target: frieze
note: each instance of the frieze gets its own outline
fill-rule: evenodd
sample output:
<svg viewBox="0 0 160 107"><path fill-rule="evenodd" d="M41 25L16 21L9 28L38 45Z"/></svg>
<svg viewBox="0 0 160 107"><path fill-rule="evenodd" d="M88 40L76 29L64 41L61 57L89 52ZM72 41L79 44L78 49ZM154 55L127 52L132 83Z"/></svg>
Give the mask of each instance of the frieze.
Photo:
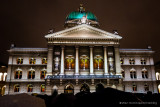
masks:
<svg viewBox="0 0 160 107"><path fill-rule="evenodd" d="M120 75L49 75L44 79L120 79L123 77Z"/></svg>

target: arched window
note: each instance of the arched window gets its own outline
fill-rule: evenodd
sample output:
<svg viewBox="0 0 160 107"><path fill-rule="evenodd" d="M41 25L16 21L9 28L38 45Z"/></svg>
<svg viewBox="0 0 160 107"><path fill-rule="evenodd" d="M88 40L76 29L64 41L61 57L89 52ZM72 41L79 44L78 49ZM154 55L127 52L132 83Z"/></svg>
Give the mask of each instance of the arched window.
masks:
<svg viewBox="0 0 160 107"><path fill-rule="evenodd" d="M21 70L17 70L16 72L15 70L15 79L21 79L22 77L22 71Z"/></svg>
<svg viewBox="0 0 160 107"><path fill-rule="evenodd" d="M43 58L42 60L42 64L47 64L47 58Z"/></svg>
<svg viewBox="0 0 160 107"><path fill-rule="evenodd" d="M73 55L67 55L65 58L65 69L69 69L70 70L75 68L75 60Z"/></svg>
<svg viewBox="0 0 160 107"><path fill-rule="evenodd" d="M137 85L133 84L132 89L133 87L133 91L137 91Z"/></svg>
<svg viewBox="0 0 160 107"><path fill-rule="evenodd" d="M14 92L19 92L20 90L20 86L21 85L17 84L15 85L14 86Z"/></svg>
<svg viewBox="0 0 160 107"><path fill-rule="evenodd" d="M0 73L0 81L3 81L3 73Z"/></svg>
<svg viewBox="0 0 160 107"><path fill-rule="evenodd" d="M64 93L74 93L74 89L73 85L69 84L67 85L66 85L64 89Z"/></svg>
<svg viewBox="0 0 160 107"><path fill-rule="evenodd" d="M148 71L145 69L143 69L142 72L142 78L148 78Z"/></svg>
<svg viewBox="0 0 160 107"><path fill-rule="evenodd" d="M28 87L27 91L28 89L28 92L33 92L33 85L31 84L30 84L26 87Z"/></svg>
<svg viewBox="0 0 160 107"><path fill-rule="evenodd" d="M97 70L102 69L103 69L103 57L100 55L96 55L94 58L94 69L99 69Z"/></svg>
<svg viewBox="0 0 160 107"><path fill-rule="evenodd" d="M23 64L23 58L17 58L17 64Z"/></svg>
<svg viewBox="0 0 160 107"><path fill-rule="evenodd" d="M30 58L29 60L29 64L35 64L36 63L36 59L34 58Z"/></svg>
<svg viewBox="0 0 160 107"><path fill-rule="evenodd" d="M146 60L143 58L141 58L141 64L144 65L146 64Z"/></svg>
<svg viewBox="0 0 160 107"><path fill-rule="evenodd" d="M121 73L123 78L125 78L125 72L122 68Z"/></svg>
<svg viewBox="0 0 160 107"><path fill-rule="evenodd" d="M130 58L129 61L129 62L131 65L135 64L135 59L134 58Z"/></svg>
<svg viewBox="0 0 160 107"><path fill-rule="evenodd" d="M41 92L45 92L45 84L42 84L41 87Z"/></svg>
<svg viewBox="0 0 160 107"><path fill-rule="evenodd" d="M89 57L86 55L81 55L80 58L80 69L86 70L84 69L89 69Z"/></svg>
<svg viewBox="0 0 160 107"><path fill-rule="evenodd" d="M44 79L46 75L47 71L46 70L42 70L40 76L41 79Z"/></svg>
<svg viewBox="0 0 160 107"><path fill-rule="evenodd" d="M131 69L130 72L130 76L132 79L136 78L136 73L135 69Z"/></svg>
<svg viewBox="0 0 160 107"><path fill-rule="evenodd" d="M4 81L6 81L7 75L7 73L4 73L3 80Z"/></svg>
<svg viewBox="0 0 160 107"><path fill-rule="evenodd" d="M82 84L80 91L81 92L90 92L90 88L89 87L87 84Z"/></svg>
<svg viewBox="0 0 160 107"><path fill-rule="evenodd" d="M160 94L160 83L158 86L158 91Z"/></svg>
<svg viewBox="0 0 160 107"><path fill-rule="evenodd" d="M144 89L145 91L149 91L149 85L145 84L144 87Z"/></svg>
<svg viewBox="0 0 160 107"><path fill-rule="evenodd" d="M124 58L120 58L120 62L122 66L124 63Z"/></svg>
<svg viewBox="0 0 160 107"><path fill-rule="evenodd" d="M28 72L28 79L34 79L35 77L35 70L31 68Z"/></svg>
<svg viewBox="0 0 160 107"><path fill-rule="evenodd" d="M160 73L158 72L156 72L156 79L159 80L160 80Z"/></svg>

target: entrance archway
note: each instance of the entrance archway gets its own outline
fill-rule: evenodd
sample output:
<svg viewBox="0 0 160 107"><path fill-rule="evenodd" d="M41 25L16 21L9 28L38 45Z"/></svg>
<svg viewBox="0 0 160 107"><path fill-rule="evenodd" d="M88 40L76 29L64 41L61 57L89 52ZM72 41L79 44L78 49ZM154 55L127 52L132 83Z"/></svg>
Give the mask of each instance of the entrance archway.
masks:
<svg viewBox="0 0 160 107"><path fill-rule="evenodd" d="M52 89L52 95L57 95L58 93L58 88L55 84Z"/></svg>
<svg viewBox="0 0 160 107"><path fill-rule="evenodd" d="M88 85L86 84L82 84L81 89L80 87L80 92L90 92L90 89Z"/></svg>
<svg viewBox="0 0 160 107"><path fill-rule="evenodd" d="M99 91L100 91L104 90L104 86L100 83L96 85L96 92Z"/></svg>
<svg viewBox="0 0 160 107"><path fill-rule="evenodd" d="M64 89L64 93L70 94L68 93L74 93L74 88L72 84L67 84L69 85L66 85Z"/></svg>

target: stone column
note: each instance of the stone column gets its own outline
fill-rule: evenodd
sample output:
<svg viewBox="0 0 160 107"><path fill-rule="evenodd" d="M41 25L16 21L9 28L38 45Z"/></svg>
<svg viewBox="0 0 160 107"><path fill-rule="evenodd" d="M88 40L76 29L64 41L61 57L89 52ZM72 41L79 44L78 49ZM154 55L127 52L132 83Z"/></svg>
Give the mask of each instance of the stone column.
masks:
<svg viewBox="0 0 160 107"><path fill-rule="evenodd" d="M75 75L79 75L79 49L80 48L76 47L76 58L75 62L76 60L75 69Z"/></svg>
<svg viewBox="0 0 160 107"><path fill-rule="evenodd" d="M64 75L64 47L65 46L61 47L61 64L60 75Z"/></svg>
<svg viewBox="0 0 160 107"><path fill-rule="evenodd" d="M90 75L94 75L93 70L93 46L90 46Z"/></svg>
<svg viewBox="0 0 160 107"><path fill-rule="evenodd" d="M52 71L53 63L53 47L49 46L51 47L48 47L48 54L47 61L48 59L47 64L47 75L52 75Z"/></svg>
<svg viewBox="0 0 160 107"><path fill-rule="evenodd" d="M117 47L113 48L115 49L115 57L116 71L116 75L121 75L121 71L120 58L119 48Z"/></svg>
<svg viewBox="0 0 160 107"><path fill-rule="evenodd" d="M105 45L104 48L104 75L108 75L108 69L107 56L107 49Z"/></svg>

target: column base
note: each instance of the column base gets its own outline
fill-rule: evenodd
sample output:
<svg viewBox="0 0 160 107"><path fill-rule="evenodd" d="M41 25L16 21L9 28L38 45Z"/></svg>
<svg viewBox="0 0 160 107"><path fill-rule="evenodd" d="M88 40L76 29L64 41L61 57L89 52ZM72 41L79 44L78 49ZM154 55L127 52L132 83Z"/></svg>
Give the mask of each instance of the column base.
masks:
<svg viewBox="0 0 160 107"><path fill-rule="evenodd" d="M92 73L91 73L90 75L96 75Z"/></svg>
<svg viewBox="0 0 160 107"><path fill-rule="evenodd" d="M109 75L109 73L104 73L104 75Z"/></svg>
<svg viewBox="0 0 160 107"><path fill-rule="evenodd" d="M64 73L62 74L62 73L58 75L64 75Z"/></svg>
<svg viewBox="0 0 160 107"><path fill-rule="evenodd" d="M75 73L77 74L73 74L75 75L79 75L79 73Z"/></svg>

